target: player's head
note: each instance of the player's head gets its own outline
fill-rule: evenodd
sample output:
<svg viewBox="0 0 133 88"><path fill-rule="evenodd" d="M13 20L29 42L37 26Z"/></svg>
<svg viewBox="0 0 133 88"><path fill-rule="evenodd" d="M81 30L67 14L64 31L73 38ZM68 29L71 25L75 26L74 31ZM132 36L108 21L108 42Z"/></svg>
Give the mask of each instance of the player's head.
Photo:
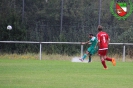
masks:
<svg viewBox="0 0 133 88"><path fill-rule="evenodd" d="M103 29L104 28L100 25L98 25L98 31L102 31Z"/></svg>
<svg viewBox="0 0 133 88"><path fill-rule="evenodd" d="M92 38L94 35L93 34L89 34L89 38Z"/></svg>

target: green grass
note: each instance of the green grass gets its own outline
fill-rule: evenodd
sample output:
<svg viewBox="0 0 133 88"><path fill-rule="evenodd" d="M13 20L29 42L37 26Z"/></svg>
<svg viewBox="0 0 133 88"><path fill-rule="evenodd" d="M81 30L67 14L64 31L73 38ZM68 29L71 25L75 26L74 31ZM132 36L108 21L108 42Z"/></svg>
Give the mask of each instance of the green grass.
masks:
<svg viewBox="0 0 133 88"><path fill-rule="evenodd" d="M37 60L33 59L29 60L25 59L6 59L0 58L0 88L132 88L133 86L133 63L131 62L122 62L118 61L116 66L111 66L113 65L109 62L107 62L108 70L103 70L103 68L100 62L101 61L94 61L91 63L76 63L72 62L69 60Z"/></svg>

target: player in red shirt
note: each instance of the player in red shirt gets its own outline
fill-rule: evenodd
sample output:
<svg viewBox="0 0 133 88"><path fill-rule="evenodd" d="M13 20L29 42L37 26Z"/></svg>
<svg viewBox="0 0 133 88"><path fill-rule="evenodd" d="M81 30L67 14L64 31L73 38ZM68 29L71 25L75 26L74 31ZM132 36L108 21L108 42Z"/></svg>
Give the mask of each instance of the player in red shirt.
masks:
<svg viewBox="0 0 133 88"><path fill-rule="evenodd" d="M108 43L109 45L110 40L109 35L105 32L102 31L102 29L103 29L101 25L98 26L98 31L99 31L97 35L98 43L99 48L98 53L100 57L102 65L103 65L104 69L108 69L106 65L106 64L105 60L113 62L112 63L114 67L116 64L115 60L116 59L107 57Z"/></svg>

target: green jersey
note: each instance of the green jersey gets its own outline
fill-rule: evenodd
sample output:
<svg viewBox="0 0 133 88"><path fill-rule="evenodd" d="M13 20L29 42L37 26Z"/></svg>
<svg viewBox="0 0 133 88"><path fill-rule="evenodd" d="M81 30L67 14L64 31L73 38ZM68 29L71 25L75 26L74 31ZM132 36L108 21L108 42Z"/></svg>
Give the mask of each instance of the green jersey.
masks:
<svg viewBox="0 0 133 88"><path fill-rule="evenodd" d="M92 37L90 40L91 45L90 46L90 47L94 47L98 45L97 44L98 41L96 37Z"/></svg>

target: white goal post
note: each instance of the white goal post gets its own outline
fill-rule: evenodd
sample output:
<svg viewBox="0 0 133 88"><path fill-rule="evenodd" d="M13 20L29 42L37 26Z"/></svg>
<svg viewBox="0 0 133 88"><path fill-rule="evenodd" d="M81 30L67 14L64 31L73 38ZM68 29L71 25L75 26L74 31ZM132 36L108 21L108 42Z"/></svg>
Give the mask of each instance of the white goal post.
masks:
<svg viewBox="0 0 133 88"><path fill-rule="evenodd" d="M41 42L27 41L0 41L0 43L18 43L25 44L23 43L30 44L39 44L40 45L40 49L39 58L41 61L42 57L42 44L75 44L81 45L81 51L81 56L83 56L83 45L80 44L82 43L80 42ZM123 57L122 61L125 62L125 49L126 47L124 46L129 45L133 45L133 43L108 43L111 45L123 45L123 55L122 59Z"/></svg>

